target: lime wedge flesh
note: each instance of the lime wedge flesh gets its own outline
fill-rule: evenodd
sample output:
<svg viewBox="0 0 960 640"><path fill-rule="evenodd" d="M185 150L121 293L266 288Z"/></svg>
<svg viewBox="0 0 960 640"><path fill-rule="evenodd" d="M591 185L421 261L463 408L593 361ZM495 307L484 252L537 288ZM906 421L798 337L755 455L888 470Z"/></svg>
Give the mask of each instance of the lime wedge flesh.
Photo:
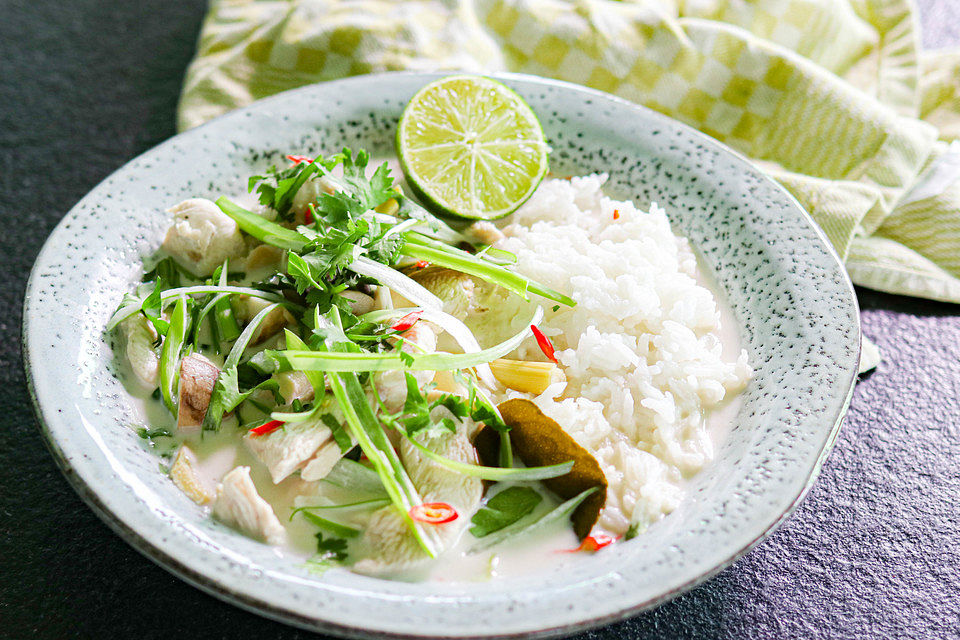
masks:
<svg viewBox="0 0 960 640"><path fill-rule="evenodd" d="M427 85L412 98L402 114L397 133L398 156L409 183L421 199L438 213L468 219L495 219L510 214L532 195L548 169L547 147L540 124L530 107L513 91L497 81L481 76L458 75L444 78Z"/></svg>

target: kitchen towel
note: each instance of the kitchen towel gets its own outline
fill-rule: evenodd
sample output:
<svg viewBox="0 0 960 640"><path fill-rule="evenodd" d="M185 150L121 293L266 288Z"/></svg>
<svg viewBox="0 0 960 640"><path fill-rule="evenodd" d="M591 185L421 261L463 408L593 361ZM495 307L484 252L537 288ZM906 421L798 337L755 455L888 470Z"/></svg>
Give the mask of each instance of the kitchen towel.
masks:
<svg viewBox="0 0 960 640"><path fill-rule="evenodd" d="M266 0L211 0L195 56L186 75L178 112L178 126L185 130L234 108L289 88L351 75L397 70L513 71L566 80L609 92L671 116L716 138L754 160L798 198L831 240L855 283L882 291L960 303L960 141L960 50L922 52L916 8L906 0Z"/></svg>

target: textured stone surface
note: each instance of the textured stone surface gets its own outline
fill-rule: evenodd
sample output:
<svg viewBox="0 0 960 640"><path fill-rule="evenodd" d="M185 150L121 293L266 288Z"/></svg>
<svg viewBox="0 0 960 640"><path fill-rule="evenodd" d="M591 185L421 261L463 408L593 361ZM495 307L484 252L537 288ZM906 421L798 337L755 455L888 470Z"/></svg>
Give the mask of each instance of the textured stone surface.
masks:
<svg viewBox="0 0 960 640"><path fill-rule="evenodd" d="M29 268L48 232L77 199L123 162L172 134L177 89L199 27L203 3L130 2L111 5L93 1L7 3L0 27L0 217L6 228L0 236L0 309L0 416L0 604L1 636L51 638L117 637L296 638L309 636L210 598L145 560L106 528L69 488L43 447L27 397L19 357L20 303ZM885 363L857 387L847 422L819 480L795 515L770 539L710 582L651 613L581 636L590 639L637 638L900 637L933 638L960 637L960 376L960 308L861 291L865 331L884 351ZM954 0L922 2L926 46L936 47L959 41L960 7Z"/></svg>

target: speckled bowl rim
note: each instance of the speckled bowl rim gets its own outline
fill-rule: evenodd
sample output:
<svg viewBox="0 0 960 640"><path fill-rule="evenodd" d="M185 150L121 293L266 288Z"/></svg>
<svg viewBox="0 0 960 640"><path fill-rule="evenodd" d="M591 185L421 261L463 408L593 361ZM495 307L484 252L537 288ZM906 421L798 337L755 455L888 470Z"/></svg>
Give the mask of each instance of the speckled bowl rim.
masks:
<svg viewBox="0 0 960 640"><path fill-rule="evenodd" d="M22 330L22 355L28 388L45 442L62 472L79 496L105 523L139 552L162 567L208 594L252 612L309 630L357 638L529 638L554 637L606 625L659 605L702 583L729 566L768 536L791 515L813 485L834 444L851 399L857 376L857 366L852 366L838 385L847 390L822 421L832 423L819 454L808 469L806 482L797 493L786 500L782 512L741 543L735 550L714 563L712 567L655 596L622 608L559 626L545 625L534 630L481 633L476 635L461 635L392 633L299 614L240 589L234 589L221 578L200 572L174 558L162 548L145 540L138 531L138 523L132 523L107 508L80 468L75 468L50 427L58 421L57 414L47 412L36 390L33 369L44 365L34 362L34 349L30 332L30 320L34 313L32 302L38 272L52 246L52 240L75 215L75 206L54 229L38 255L26 286ZM845 288L855 312L856 362L860 354L860 328L857 297L840 259L823 233L793 196L744 156L716 140L684 124L639 105L606 93L570 83L522 74L502 73L491 76L504 80L561 88L586 94L642 113L645 118L659 122L666 129L681 129L688 136L725 155L746 172L758 175L778 192L809 227L822 245L821 249L836 263L842 276L841 286ZM380 76L408 76L421 78L424 83L447 74L423 72L393 72L354 77L306 86L266 98L182 134L189 135L244 112L288 100L300 92L314 91L319 85L330 91L349 91L351 85L368 83ZM175 136L126 163L101 182L107 182L143 157L173 144Z"/></svg>

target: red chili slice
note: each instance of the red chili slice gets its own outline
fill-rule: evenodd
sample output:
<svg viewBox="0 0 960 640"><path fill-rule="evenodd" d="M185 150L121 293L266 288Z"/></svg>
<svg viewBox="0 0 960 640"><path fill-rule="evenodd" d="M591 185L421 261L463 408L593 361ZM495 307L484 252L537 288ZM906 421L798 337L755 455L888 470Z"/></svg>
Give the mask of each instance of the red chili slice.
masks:
<svg viewBox="0 0 960 640"><path fill-rule="evenodd" d="M293 154L284 156L294 164L298 164L306 162L307 163L313 162L313 158L303 155Z"/></svg>
<svg viewBox="0 0 960 640"><path fill-rule="evenodd" d="M598 534L585 537L578 548L569 550L569 552L588 552L592 553L612 544L618 539L604 534Z"/></svg>
<svg viewBox="0 0 960 640"><path fill-rule="evenodd" d="M272 420L260 426L250 429L250 433L256 436L260 436L268 434L282 427L285 423L278 420Z"/></svg>
<svg viewBox="0 0 960 640"><path fill-rule="evenodd" d="M531 329L541 350L547 358L555 363L558 362L555 356L555 349L552 343L535 325L531 325Z"/></svg>
<svg viewBox="0 0 960 640"><path fill-rule="evenodd" d="M618 209L614 209L613 214L613 219L615 220L619 219L620 215L619 211Z"/></svg>
<svg viewBox="0 0 960 640"><path fill-rule="evenodd" d="M427 267L430 263L426 261L422 260L416 262L415 267L418 269L422 269Z"/></svg>
<svg viewBox="0 0 960 640"><path fill-rule="evenodd" d="M310 209L309 208L304 212L304 216L305 224L309 225L313 223L313 217Z"/></svg>
<svg viewBox="0 0 960 640"><path fill-rule="evenodd" d="M416 324L423 312L422 310L418 310L409 313L400 318L395 324L390 327L392 330L400 332L405 331L411 328Z"/></svg>
<svg viewBox="0 0 960 640"><path fill-rule="evenodd" d="M429 524L444 524L458 519L458 513L453 507L446 503L439 502L418 505L410 509L409 514L411 518L417 521Z"/></svg>

